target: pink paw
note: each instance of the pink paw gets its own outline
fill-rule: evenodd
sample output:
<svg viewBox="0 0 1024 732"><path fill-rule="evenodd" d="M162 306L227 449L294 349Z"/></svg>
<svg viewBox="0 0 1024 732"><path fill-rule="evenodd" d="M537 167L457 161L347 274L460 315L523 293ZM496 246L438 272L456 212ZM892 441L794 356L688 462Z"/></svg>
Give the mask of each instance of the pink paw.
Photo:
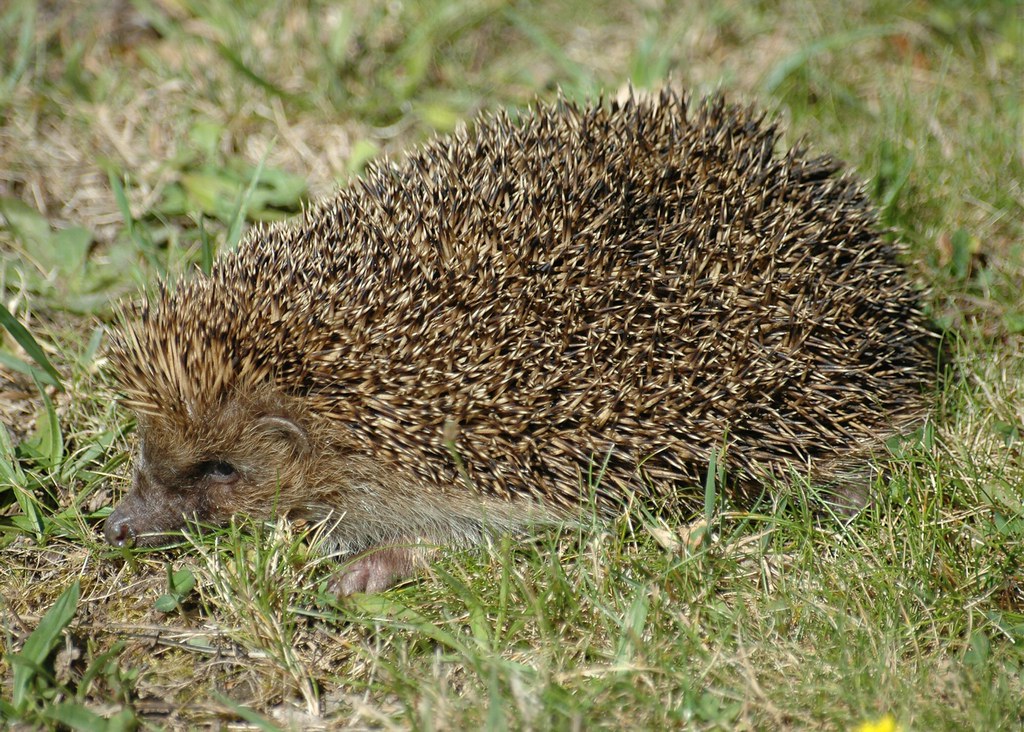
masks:
<svg viewBox="0 0 1024 732"><path fill-rule="evenodd" d="M380 547L369 549L349 559L332 579L331 590L341 596L346 596L356 593L374 593L382 591L413 575L418 569L426 566L428 557L432 550L421 547Z"/></svg>

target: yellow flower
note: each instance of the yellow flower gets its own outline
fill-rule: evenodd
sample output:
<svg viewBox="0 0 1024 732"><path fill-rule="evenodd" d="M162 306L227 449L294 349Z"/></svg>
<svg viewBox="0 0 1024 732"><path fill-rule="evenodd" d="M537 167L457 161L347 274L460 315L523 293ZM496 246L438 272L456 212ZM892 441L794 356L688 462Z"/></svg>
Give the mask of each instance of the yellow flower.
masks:
<svg viewBox="0 0 1024 732"><path fill-rule="evenodd" d="M855 732L903 732L901 727L896 722L892 716L887 714L883 717L875 721L867 721L862 723L856 728Z"/></svg>

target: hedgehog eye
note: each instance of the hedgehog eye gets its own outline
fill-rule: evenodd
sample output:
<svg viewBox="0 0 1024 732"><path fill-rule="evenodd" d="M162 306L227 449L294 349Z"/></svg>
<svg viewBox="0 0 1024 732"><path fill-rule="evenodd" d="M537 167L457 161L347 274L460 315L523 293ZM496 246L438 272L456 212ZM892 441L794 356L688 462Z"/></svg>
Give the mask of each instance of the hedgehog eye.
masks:
<svg viewBox="0 0 1024 732"><path fill-rule="evenodd" d="M199 471L202 476L218 482L226 483L233 482L239 477L237 472L231 464L225 461L217 460L211 460L200 464Z"/></svg>

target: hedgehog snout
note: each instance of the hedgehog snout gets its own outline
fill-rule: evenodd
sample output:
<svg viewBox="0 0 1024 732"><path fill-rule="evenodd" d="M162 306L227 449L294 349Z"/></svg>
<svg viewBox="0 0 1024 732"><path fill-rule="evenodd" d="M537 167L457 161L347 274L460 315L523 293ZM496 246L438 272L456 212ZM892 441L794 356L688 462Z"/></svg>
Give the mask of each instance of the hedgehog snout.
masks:
<svg viewBox="0 0 1024 732"><path fill-rule="evenodd" d="M104 536L107 542L112 545L118 547L128 547L134 545L135 539L135 532L131 527L129 518L117 509L108 518L104 527Z"/></svg>
<svg viewBox="0 0 1024 732"><path fill-rule="evenodd" d="M103 531L106 542L117 547L144 546L155 546L165 542L168 533L179 531L184 527L188 516L202 518L202 499L197 491L184 483L172 482L168 483L158 480L148 471L146 462L140 458L134 473L132 488L106 520Z"/></svg>
<svg viewBox="0 0 1024 732"><path fill-rule="evenodd" d="M130 547L136 545L139 534L145 531L139 520L139 512L141 501L137 499L136 491L132 491L115 509L108 517L105 523L103 531L106 541L113 546L120 547Z"/></svg>

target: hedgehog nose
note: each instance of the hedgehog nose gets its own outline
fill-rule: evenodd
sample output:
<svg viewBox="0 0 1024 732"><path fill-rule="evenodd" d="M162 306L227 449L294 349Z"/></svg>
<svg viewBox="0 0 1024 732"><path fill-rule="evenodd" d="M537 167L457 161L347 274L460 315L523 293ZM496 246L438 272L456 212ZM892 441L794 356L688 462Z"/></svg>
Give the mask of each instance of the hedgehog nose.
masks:
<svg viewBox="0 0 1024 732"><path fill-rule="evenodd" d="M104 528L104 535L107 542L113 546L122 547L134 545L135 539L135 534L130 525L128 517L120 514L116 511L109 516Z"/></svg>

